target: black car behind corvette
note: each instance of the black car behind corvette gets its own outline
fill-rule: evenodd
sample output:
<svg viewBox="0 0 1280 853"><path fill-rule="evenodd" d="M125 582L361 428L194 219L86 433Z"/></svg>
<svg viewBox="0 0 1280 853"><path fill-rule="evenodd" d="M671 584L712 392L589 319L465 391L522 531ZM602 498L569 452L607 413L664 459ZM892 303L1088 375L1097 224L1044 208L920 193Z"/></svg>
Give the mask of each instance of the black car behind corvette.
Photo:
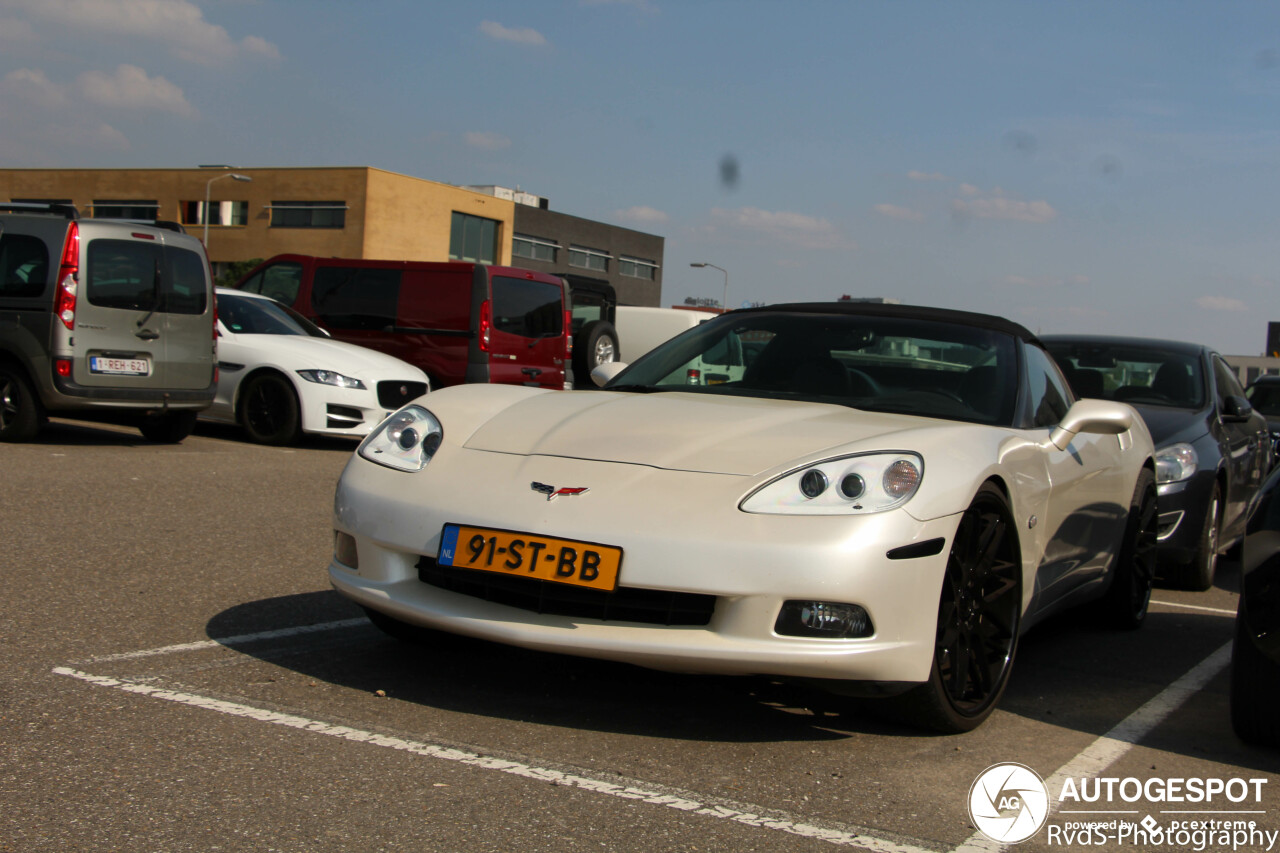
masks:
<svg viewBox="0 0 1280 853"><path fill-rule="evenodd" d="M1159 574L1167 583L1201 591L1212 584L1219 554L1242 540L1249 509L1271 465L1271 442L1266 418L1252 408L1234 372L1218 353L1200 345L1153 339L1060 335L1040 338L1062 369L1077 396L1129 402L1143 417L1155 443L1160 520L1158 548Z"/></svg>
<svg viewBox="0 0 1280 853"><path fill-rule="evenodd" d="M1230 701L1232 726L1238 736L1247 741L1280 747L1280 468L1266 480L1249 521L1242 556L1242 577L1232 656Z"/></svg>

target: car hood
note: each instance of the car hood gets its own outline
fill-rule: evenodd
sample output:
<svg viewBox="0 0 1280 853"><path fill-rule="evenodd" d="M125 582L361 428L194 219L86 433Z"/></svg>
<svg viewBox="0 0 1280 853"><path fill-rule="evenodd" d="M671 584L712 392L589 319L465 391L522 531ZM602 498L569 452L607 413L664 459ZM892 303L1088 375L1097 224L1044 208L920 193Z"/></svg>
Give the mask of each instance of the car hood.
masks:
<svg viewBox="0 0 1280 853"><path fill-rule="evenodd" d="M295 369L326 369L359 378L364 374L372 374L381 377L423 381L419 369L400 359L365 347L329 339L297 335L240 334L235 336L234 343L247 352L267 354ZM220 340L219 345L220 355L232 349Z"/></svg>
<svg viewBox="0 0 1280 853"><path fill-rule="evenodd" d="M903 430L935 430L955 424L917 417L871 413L836 405L676 392L647 394L582 391L543 394L518 400L484 421L463 443L469 449L528 455L543 455L644 465L663 469L751 476L806 457L819 458L828 448L846 452L849 445L869 439L888 436L878 449L908 449L914 445Z"/></svg>
<svg viewBox="0 0 1280 853"><path fill-rule="evenodd" d="M1137 404L1133 407L1140 413L1150 433L1154 444L1157 448L1180 442L1192 442L1208 432L1208 410L1199 411Z"/></svg>

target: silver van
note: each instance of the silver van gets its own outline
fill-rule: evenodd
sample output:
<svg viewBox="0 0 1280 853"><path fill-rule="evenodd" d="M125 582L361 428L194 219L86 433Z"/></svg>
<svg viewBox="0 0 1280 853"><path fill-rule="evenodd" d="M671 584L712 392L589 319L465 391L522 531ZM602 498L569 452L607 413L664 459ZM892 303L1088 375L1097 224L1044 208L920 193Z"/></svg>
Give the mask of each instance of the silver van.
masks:
<svg viewBox="0 0 1280 853"><path fill-rule="evenodd" d="M209 406L216 390L215 305L208 262L202 244L175 224L82 218L72 205L0 204L0 441L21 441L34 437L49 414L58 413L131 421L149 440L172 443L183 440L193 428L197 412Z"/></svg>

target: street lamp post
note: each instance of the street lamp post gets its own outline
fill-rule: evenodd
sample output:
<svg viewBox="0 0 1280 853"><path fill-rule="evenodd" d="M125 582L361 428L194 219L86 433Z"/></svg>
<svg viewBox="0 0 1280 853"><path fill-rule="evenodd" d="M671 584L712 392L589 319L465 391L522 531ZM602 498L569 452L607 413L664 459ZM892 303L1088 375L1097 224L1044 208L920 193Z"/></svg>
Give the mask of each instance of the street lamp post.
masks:
<svg viewBox="0 0 1280 853"><path fill-rule="evenodd" d="M716 265L705 262L691 262L690 267L699 268L709 267L721 271L724 275L724 288L722 302L722 311L728 311L727 297L729 280L729 276L727 270Z"/></svg>
<svg viewBox="0 0 1280 853"><path fill-rule="evenodd" d="M242 174L228 172L210 179L206 184L206 196L203 211L204 226L203 231L203 243L207 253L207 248L209 228L209 216L211 200L211 186L213 182L229 177L236 181L243 182L251 182L252 178Z"/></svg>

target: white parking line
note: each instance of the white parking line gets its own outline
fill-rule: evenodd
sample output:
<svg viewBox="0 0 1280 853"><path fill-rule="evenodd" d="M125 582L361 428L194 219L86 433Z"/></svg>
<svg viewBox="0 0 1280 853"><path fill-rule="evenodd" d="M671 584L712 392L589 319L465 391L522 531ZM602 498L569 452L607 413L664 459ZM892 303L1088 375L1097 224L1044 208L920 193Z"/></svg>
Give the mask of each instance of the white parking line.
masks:
<svg viewBox="0 0 1280 853"><path fill-rule="evenodd" d="M1050 791L1060 790L1066 778L1091 778L1098 775L1120 758L1224 669L1229 665L1232 643L1227 643L1214 652L1065 764L1045 781ZM986 853L1003 850L1007 847L978 832L953 853ZM1050 799L1050 814L1056 809Z"/></svg>
<svg viewBox="0 0 1280 853"><path fill-rule="evenodd" d="M645 783L645 787L625 786L617 783L472 753L441 745L412 741L180 691L169 690L139 682L91 674L66 667L56 667L53 672L95 685L291 728L510 774L542 782L583 789L627 800L634 800L718 819L881 853L935 853L926 848L896 843L859 832L806 823L774 810L715 803L690 793ZM181 647L172 646L152 653L166 653ZM189 644L204 649L206 644Z"/></svg>
<svg viewBox="0 0 1280 853"><path fill-rule="evenodd" d="M264 640L285 638L370 624L367 619L360 617L350 619L228 637L168 646L145 650L102 656L96 656L76 663L94 663L138 659L147 657L195 651L214 647L243 645Z"/></svg>
<svg viewBox="0 0 1280 853"><path fill-rule="evenodd" d="M103 687L343 739L449 761L630 800L634 800L696 814L881 853L932 853L928 848L894 842L859 831L805 822L784 812L737 803L717 802L690 792L644 782L627 785L464 751L444 745L412 741L181 691L170 690L137 681L96 675L69 667L55 667L53 673ZM1078 754L1046 780L1052 791L1066 779L1097 776L1128 751L1228 665L1232 645L1228 642ZM342 629L369 624L363 617L91 658L90 663L130 660ZM952 853L990 853L1007 849L978 832ZM1229 611L1163 602L1152 602L1225 614Z"/></svg>
<svg viewBox="0 0 1280 853"><path fill-rule="evenodd" d="M1237 611L1229 609L1215 608L1164 601L1151 600L1151 604L1169 607L1217 614L1235 617Z"/></svg>

